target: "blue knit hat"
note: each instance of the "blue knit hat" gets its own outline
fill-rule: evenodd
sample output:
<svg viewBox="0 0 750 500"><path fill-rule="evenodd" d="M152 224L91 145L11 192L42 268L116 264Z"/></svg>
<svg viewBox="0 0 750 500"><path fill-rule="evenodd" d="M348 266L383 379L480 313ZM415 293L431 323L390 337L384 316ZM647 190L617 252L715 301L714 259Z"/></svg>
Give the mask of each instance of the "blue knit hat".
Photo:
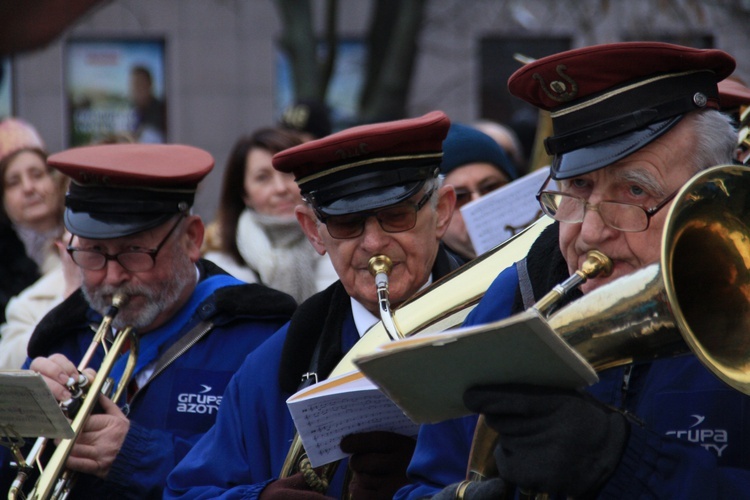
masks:
<svg viewBox="0 0 750 500"><path fill-rule="evenodd" d="M446 175L456 168L472 163L489 163L505 174L511 180L516 179L518 175L512 162L499 144L488 135L474 128L453 122L450 127L446 138L443 142L443 158L441 164L441 174Z"/></svg>

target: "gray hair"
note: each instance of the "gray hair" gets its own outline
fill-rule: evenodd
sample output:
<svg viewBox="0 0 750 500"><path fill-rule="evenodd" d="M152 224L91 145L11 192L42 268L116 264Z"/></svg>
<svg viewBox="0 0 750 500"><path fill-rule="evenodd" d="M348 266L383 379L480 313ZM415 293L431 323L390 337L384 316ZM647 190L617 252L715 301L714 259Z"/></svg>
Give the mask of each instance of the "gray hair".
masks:
<svg viewBox="0 0 750 500"><path fill-rule="evenodd" d="M737 144L738 133L729 116L716 110L709 109L689 114L685 117L693 121L693 129L695 133L695 139L694 164L696 171L706 169L717 165L732 164L734 160L734 155Z"/></svg>
<svg viewBox="0 0 750 500"><path fill-rule="evenodd" d="M432 189L433 190L432 195L430 201L430 206L434 211L437 207L439 199L439 195L438 191L442 186L444 182L444 176L441 174L434 177L426 179L423 189L426 193L427 192Z"/></svg>

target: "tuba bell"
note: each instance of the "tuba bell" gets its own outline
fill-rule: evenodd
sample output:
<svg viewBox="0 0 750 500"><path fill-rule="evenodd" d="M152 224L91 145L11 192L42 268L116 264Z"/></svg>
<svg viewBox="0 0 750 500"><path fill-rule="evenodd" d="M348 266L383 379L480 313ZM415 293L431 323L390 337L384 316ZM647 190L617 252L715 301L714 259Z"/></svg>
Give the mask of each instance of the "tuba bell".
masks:
<svg viewBox="0 0 750 500"><path fill-rule="evenodd" d="M96 377L90 382L82 375L76 380L71 380L68 385L73 395L72 401L61 402L60 406L72 421L73 437L60 441L43 468L41 462L43 453L49 443L47 438L41 437L37 439L26 457L21 454L18 445L14 444L10 449L18 461L14 464L18 472L8 493L8 499L64 500L69 496L76 479L76 474L64 466L78 437L96 406L99 394L103 394L117 401L122 396L136 366L138 349L138 339L132 327L128 326L117 334L113 340L108 338L111 333L111 325L120 308L128 299L122 295L114 295L112 304L104 316L86 352L77 367L80 372L89 367L91 360L98 349L103 348L106 354L97 371ZM127 345L128 341L130 348L124 371L116 387L110 376L111 371ZM35 474L37 467L39 475L30 493L24 494L24 486L27 480Z"/></svg>
<svg viewBox="0 0 750 500"><path fill-rule="evenodd" d="M598 371L639 361L648 361L692 352L708 370L731 387L745 394L750 394L750 298L750 168L736 165L720 165L698 173L679 191L668 213L662 236L659 262L596 289L561 309L548 318L548 325ZM467 470L467 479L474 480L496 476L493 452L498 440L498 434L486 425L480 415Z"/></svg>

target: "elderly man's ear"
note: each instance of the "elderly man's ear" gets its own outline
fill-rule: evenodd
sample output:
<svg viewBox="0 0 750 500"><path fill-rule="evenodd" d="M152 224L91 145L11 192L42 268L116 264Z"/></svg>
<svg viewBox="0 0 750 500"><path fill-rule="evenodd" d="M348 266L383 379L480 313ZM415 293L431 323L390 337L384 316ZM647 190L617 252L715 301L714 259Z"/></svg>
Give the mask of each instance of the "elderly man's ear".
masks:
<svg viewBox="0 0 750 500"><path fill-rule="evenodd" d="M197 215L191 215L186 218L185 225L185 237L184 239L185 251L193 262L197 262L201 256L201 248L203 241L205 232L205 228L201 218Z"/></svg>
<svg viewBox="0 0 750 500"><path fill-rule="evenodd" d="M437 214L437 222L436 226L438 239L443 237L449 225L455 209L456 201L456 195L454 187L451 185L445 185L440 188L439 193L438 205L436 210Z"/></svg>
<svg viewBox="0 0 750 500"><path fill-rule="evenodd" d="M318 221L317 218L310 207L306 205L298 205L295 209L295 215L301 228L312 245L320 255L324 255L326 250L319 233Z"/></svg>

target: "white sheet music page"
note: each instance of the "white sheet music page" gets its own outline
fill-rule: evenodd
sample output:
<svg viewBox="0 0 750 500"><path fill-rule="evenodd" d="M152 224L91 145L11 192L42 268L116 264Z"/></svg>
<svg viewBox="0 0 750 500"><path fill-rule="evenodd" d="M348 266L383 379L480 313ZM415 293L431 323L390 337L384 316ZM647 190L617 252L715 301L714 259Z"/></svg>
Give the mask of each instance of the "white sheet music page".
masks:
<svg viewBox="0 0 750 500"><path fill-rule="evenodd" d="M371 382L358 371L334 377L305 388L289 398L287 404L311 464L316 467L347 457L339 446L341 439L349 434L373 431L388 431L409 436L416 436L419 426L411 421L402 411Z"/></svg>
<svg viewBox="0 0 750 500"><path fill-rule="evenodd" d="M482 197L467 204L460 209L471 241L478 255L485 253L528 226L543 215L535 196L549 173L549 169L544 167L526 175ZM555 189L554 181L547 189Z"/></svg>
<svg viewBox="0 0 750 500"><path fill-rule="evenodd" d="M0 442L2 438L25 437L39 437L71 439L74 435L73 430L41 375L30 370L0 370Z"/></svg>

